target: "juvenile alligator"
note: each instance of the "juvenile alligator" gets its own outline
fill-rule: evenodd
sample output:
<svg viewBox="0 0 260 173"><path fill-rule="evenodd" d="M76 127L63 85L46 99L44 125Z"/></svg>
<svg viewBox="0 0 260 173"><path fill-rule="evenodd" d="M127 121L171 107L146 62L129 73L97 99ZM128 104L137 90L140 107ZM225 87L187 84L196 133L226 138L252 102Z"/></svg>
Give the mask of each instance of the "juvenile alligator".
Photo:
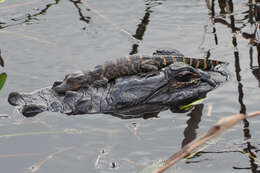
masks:
<svg viewBox="0 0 260 173"><path fill-rule="evenodd" d="M77 90L80 88L89 87L89 85L93 85L97 87L104 86L110 81L122 76L134 75L138 74L145 75L152 75L158 73L158 69L159 70L169 65L174 63L181 62L189 65L195 68L206 70L212 70L219 64L226 64L223 62L215 60L199 59L185 57L184 55L179 52L175 50L158 50L151 56L147 56L137 55L127 56L107 62L102 65L96 66L93 70L85 71L81 71L73 73L66 75L64 81L55 83L53 89L58 93L64 93L70 90L72 91Z"/></svg>

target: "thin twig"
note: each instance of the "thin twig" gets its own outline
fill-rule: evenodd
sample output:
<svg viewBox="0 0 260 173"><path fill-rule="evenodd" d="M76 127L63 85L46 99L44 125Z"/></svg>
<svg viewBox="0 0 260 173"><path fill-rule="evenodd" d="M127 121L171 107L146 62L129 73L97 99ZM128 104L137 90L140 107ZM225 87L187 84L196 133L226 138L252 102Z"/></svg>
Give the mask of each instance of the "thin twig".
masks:
<svg viewBox="0 0 260 173"><path fill-rule="evenodd" d="M186 145L179 151L173 155L166 161L164 165L160 167L152 173L161 173L163 172L170 167L174 165L182 159L188 154L200 146L204 144L209 140L213 138L224 131L230 128L236 124L240 121L247 118L251 118L255 116L259 116L260 115L260 111L256 112L254 112L246 115L242 114L239 114L223 118L218 121L214 126L209 129L207 133L198 138Z"/></svg>

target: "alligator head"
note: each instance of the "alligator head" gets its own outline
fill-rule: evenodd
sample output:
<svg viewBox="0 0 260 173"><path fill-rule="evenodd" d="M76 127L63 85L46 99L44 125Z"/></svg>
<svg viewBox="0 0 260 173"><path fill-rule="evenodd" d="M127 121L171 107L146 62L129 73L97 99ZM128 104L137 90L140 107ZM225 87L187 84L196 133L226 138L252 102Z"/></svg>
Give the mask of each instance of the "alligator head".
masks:
<svg viewBox="0 0 260 173"><path fill-rule="evenodd" d="M76 72L66 75L64 80L61 83L60 81L56 81L52 87L52 89L56 91L58 93L62 94L69 90L72 91L78 90L79 88L83 86L87 87L87 81L86 76L83 71L79 71L77 72Z"/></svg>
<svg viewBox="0 0 260 173"><path fill-rule="evenodd" d="M156 91L147 98L146 97L146 102L159 95L161 95L167 92L169 93L178 92L182 92L187 90L193 91L195 95L197 92L197 88L201 88L202 90L203 85L207 85L211 87L212 89L216 87L217 85L216 81L214 81L208 73L203 71L199 69L196 69L183 63L176 63L178 64L173 64L166 68L162 70L165 74L166 81L167 81L164 85L155 87L155 88L159 88ZM185 98L182 99L185 100Z"/></svg>
<svg viewBox="0 0 260 173"><path fill-rule="evenodd" d="M110 91L109 100L112 100L108 106L104 106L102 112L110 114L124 119L131 118L146 117L146 115L157 115L160 111L168 109L172 110L172 112L183 112L182 107L191 103L197 100L200 100L205 97L207 93L226 81L226 77L219 73L213 71L211 72L206 72L181 63L177 64L172 64L161 71L159 75L154 76L137 80L135 76L122 78L118 78ZM190 109L192 106L189 106Z"/></svg>

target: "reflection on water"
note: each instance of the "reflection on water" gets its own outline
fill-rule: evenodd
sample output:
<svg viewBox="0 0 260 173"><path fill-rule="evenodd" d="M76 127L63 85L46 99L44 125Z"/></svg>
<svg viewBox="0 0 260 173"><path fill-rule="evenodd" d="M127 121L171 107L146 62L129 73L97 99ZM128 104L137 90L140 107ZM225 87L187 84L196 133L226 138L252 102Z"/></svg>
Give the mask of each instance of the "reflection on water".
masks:
<svg viewBox="0 0 260 173"><path fill-rule="evenodd" d="M136 30L136 33L132 36L139 40L142 40L147 26L149 22L150 13L153 12L150 9L150 7L147 7L145 11L146 11L144 16L141 20L141 22L138 26ZM130 53L128 54L132 55L138 53L138 47L139 45L135 43L132 45L132 49Z"/></svg>
<svg viewBox="0 0 260 173"><path fill-rule="evenodd" d="M1 48L0 50L0 66L4 67L4 61L1 55Z"/></svg>
<svg viewBox="0 0 260 173"><path fill-rule="evenodd" d="M199 127L199 124L201 120L203 109L204 105L202 104L197 104L199 105L195 105L193 109L187 116L191 117L190 118L186 123L187 123L187 126L184 131L184 137L185 137L182 142L182 147L184 146L196 138L196 129L200 128Z"/></svg>
<svg viewBox="0 0 260 173"><path fill-rule="evenodd" d="M260 68L258 67L256 68L252 68L252 73L258 81L258 86L260 89Z"/></svg>
<svg viewBox="0 0 260 173"><path fill-rule="evenodd" d="M80 17L79 20L80 20L88 24L90 21L91 17L87 16L86 17L83 13L83 11L79 6L79 4L83 3L80 1L82 0L76 0L78 1L74 0L68 0L73 3L73 4L76 8ZM87 7L86 11L90 11L89 7L88 9ZM87 28L84 27L81 29L85 30Z"/></svg>
<svg viewBox="0 0 260 173"><path fill-rule="evenodd" d="M253 49L254 48L250 47L250 67L252 71L252 73L257 80L258 82L258 86L260 89L260 44L257 44L256 46L257 50L256 48L257 52L257 60L258 64L257 66L253 66Z"/></svg>
<svg viewBox="0 0 260 173"><path fill-rule="evenodd" d="M239 44L240 37L248 40L250 44L249 49L249 53L250 63L249 67L251 70L252 74L259 84L259 88L260 86L260 31L259 23L260 17L260 6L258 0L255 1L249 0L246 5L247 9L243 11L234 11L236 3L235 1L227 0L220 0L216 1L212 0L208 5L210 12L210 17L212 24L212 32L214 44L219 46L223 37L222 33L218 33L218 26L223 25L227 30L231 30L233 32L228 36L232 37L232 42L228 43L235 49L233 53L235 65L235 72L237 84L237 90L238 96L237 101L240 106L239 112L246 113L247 109L244 94L246 83L242 83L245 78L241 72L241 68L243 64L241 64L242 56L241 50L239 50ZM163 4L164 0L144 0L145 8L143 12L143 16L140 20L140 22L137 26L135 33L130 35L139 40L143 40L147 29L153 29L149 24L153 16L153 7ZM193 140L196 136L196 129L198 129L202 114L204 105L200 104L195 106L187 115L191 118L186 122L187 126L184 131L184 138L182 142L182 146ZM52 3L48 4L42 9L36 9L36 13L27 14L21 17L14 18L5 23L0 23L0 29L15 25L26 23L28 24L39 20L39 16L46 14L51 7L59 4L60 0L53 0ZM257 144L255 147L251 142L246 141L243 150L251 155L249 159L249 164L244 167L238 167L239 165L232 167L235 169L249 169L253 172L257 172L258 166L255 161L256 154L259 150ZM86 9L81 6L80 0L69 0L68 3L79 16L77 20L89 24L92 19L86 15L90 9ZM252 130L250 131L250 124L246 119L243 123L243 134L245 140L252 139ZM131 52L128 54L134 54L138 53L139 43L131 44ZM205 51L207 58L210 57L211 49ZM146 114L148 116L156 116L158 112ZM220 153L221 152L200 152L203 154L206 153ZM181 24L189 23L189 19L188 19ZM237 14L241 16L240 19L237 19ZM231 151L234 152L241 152L239 151ZM90 10L93 12L96 10ZM254 57L255 53L257 56Z"/></svg>
<svg viewBox="0 0 260 173"><path fill-rule="evenodd" d="M238 102L240 105L240 113L246 114L246 106L243 101L244 94L243 89L242 78L240 74L241 70L240 64L239 59L240 61L239 53L237 37L240 33L243 38L248 39L251 46L249 47L250 67L252 69L252 73L255 75L257 80L259 81L259 67L255 68L252 68L253 60L253 50L252 46L256 47L258 54L257 60L259 66L259 39L258 35L259 29L259 24L256 22L259 20L260 12L259 7L259 2L257 1L254 3L249 0L248 5L249 9L240 13L244 15L243 20L236 20L234 13L234 5L232 0L219 0L218 3L220 11L219 17L215 17L215 9L214 0L213 0L211 4L206 4L210 10L211 14L212 23L219 23L231 29L232 33L232 45L234 49L235 70L236 78L238 85L237 84L238 92ZM247 139L251 139L252 135L250 133L249 122L245 119L243 122L243 128L244 140L246 140L246 147L243 149L245 153L249 153L250 167L247 168L233 167L235 169L251 169L252 172L257 172L258 165L255 162L256 156L253 151L258 149L250 143ZM242 29L248 25L255 28L253 33L242 32ZM237 23L241 23L241 21L245 21L240 27L236 26ZM216 35L216 31L215 24L213 30L214 35ZM217 36L215 36L215 42L217 46ZM248 18L248 22L246 21Z"/></svg>
<svg viewBox="0 0 260 173"><path fill-rule="evenodd" d="M144 16L141 20L140 23L137 28L135 34L131 35L135 38L139 40L143 40L143 37L149 23L150 19L149 19L152 12L154 12L150 9L155 6L161 5L164 0L145 0L145 5L148 7L145 9L145 13ZM132 48L129 54L132 55L138 53L138 49L139 45L136 43L135 42L132 46Z"/></svg>
<svg viewBox="0 0 260 173"><path fill-rule="evenodd" d="M40 12L38 12L33 14L28 13L28 14L21 16L23 17L18 17L12 18L10 22L6 23L2 23L2 25L0 22L0 29L6 28L12 26L21 24L25 23L30 24L33 20L37 21L38 20L37 16L43 15L47 13L48 10L51 6L56 5L61 1L59 0L55 0L55 2L47 4L44 9L39 10L41 9L34 9Z"/></svg>

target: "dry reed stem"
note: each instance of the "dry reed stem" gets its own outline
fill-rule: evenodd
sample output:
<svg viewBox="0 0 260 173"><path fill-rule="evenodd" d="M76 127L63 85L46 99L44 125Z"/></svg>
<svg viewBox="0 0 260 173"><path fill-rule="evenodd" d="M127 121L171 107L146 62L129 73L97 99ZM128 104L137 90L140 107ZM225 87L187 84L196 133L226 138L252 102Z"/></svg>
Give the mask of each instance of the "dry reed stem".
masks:
<svg viewBox="0 0 260 173"><path fill-rule="evenodd" d="M167 160L164 165L155 170L153 173L161 173L163 172L170 167L174 165L194 150L200 146L204 144L209 140L213 138L224 131L228 129L242 120L247 118L251 118L255 116L259 116L260 115L260 111L256 112L254 112L246 115L242 114L233 115L231 116L220 119L215 125L208 130L208 132L186 145L179 151L173 155L168 159Z"/></svg>

